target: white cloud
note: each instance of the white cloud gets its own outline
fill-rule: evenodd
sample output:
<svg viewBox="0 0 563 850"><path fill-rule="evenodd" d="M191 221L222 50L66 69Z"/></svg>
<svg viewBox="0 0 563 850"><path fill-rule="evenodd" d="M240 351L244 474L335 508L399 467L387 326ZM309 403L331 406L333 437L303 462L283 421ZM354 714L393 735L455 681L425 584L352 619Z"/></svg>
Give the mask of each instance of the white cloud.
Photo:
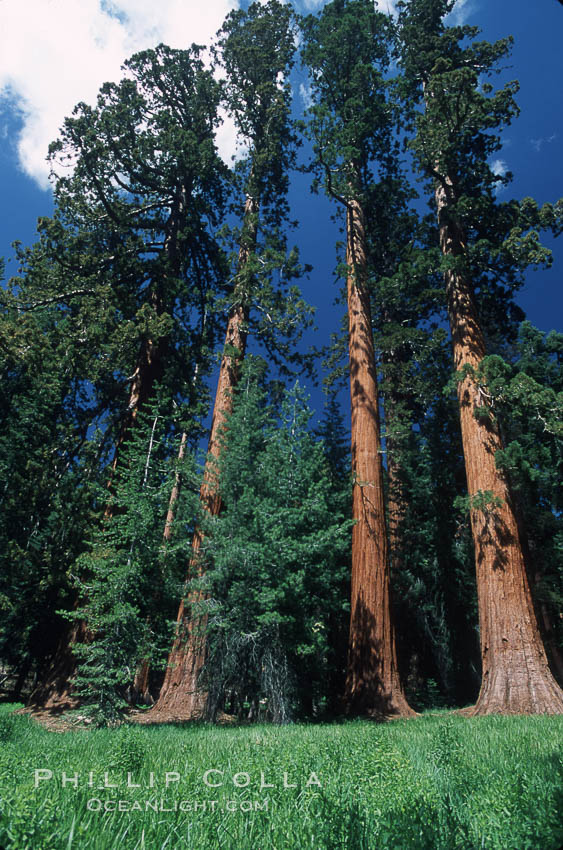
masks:
<svg viewBox="0 0 563 850"><path fill-rule="evenodd" d="M310 85L305 85L304 83L300 83L299 88L299 94L302 102L305 109L309 109L313 102L312 90Z"/></svg>
<svg viewBox="0 0 563 850"><path fill-rule="evenodd" d="M326 4L329 0L296 0L295 5L302 8L306 11L313 12L318 10ZM377 10L387 14L395 15L397 10L396 11L397 0L374 0L374 5Z"/></svg>
<svg viewBox="0 0 563 850"><path fill-rule="evenodd" d="M543 137L530 139L530 143L536 152L536 154L540 152L544 144L549 144L553 142L557 137L557 133L553 133L547 138Z"/></svg>
<svg viewBox="0 0 563 850"><path fill-rule="evenodd" d="M449 26L460 26L466 23L467 20L474 10L473 0L457 0L451 12L444 19Z"/></svg>
<svg viewBox="0 0 563 850"><path fill-rule="evenodd" d="M493 174L503 178L508 172L508 166L505 160L498 158L490 162L490 167ZM494 191L497 196L506 189L505 185L499 181L495 187Z"/></svg>
<svg viewBox="0 0 563 850"><path fill-rule="evenodd" d="M117 80L121 77L120 66L132 53L163 42L175 48L187 47L193 42L204 44L213 36L230 10L238 7L238 0L144 0L1 0L0 5L0 25L4 36L0 48L0 111L18 111L23 122L16 144L20 166L45 189L48 185L48 169L45 159L49 142L56 138L63 120L79 101L94 102L99 86L107 80ZM234 133L225 125L221 137L222 154L229 157Z"/></svg>
<svg viewBox="0 0 563 850"><path fill-rule="evenodd" d="M375 8L379 11L391 15L395 15L397 11L396 7L397 3L397 0L375 0Z"/></svg>
<svg viewBox="0 0 563 850"><path fill-rule="evenodd" d="M300 0L298 5L303 6L305 10L310 11L314 11L324 6L327 0Z"/></svg>
<svg viewBox="0 0 563 850"><path fill-rule="evenodd" d="M508 169L507 163L501 159L495 159L491 164L491 169L494 174L502 177L507 173Z"/></svg>

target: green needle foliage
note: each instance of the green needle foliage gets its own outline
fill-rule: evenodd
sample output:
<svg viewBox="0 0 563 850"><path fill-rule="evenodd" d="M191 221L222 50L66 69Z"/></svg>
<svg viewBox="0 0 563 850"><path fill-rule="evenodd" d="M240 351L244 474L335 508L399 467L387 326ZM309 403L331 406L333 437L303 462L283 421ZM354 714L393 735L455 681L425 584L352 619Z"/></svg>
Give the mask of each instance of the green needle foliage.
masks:
<svg viewBox="0 0 563 850"><path fill-rule="evenodd" d="M63 622L54 612L69 602L67 571L84 547L84 539L91 520L92 482L96 480L100 464L99 439L88 431L96 417L86 384L90 374L87 353L74 333L72 311L63 311L57 302L47 297L38 309L24 308L36 299L38 289L48 290L54 283L45 262L24 277L10 281L0 300L0 470L3 482L0 501L0 655L9 668L19 671L15 683L16 693L25 687L27 678L41 670L55 649Z"/></svg>
<svg viewBox="0 0 563 850"><path fill-rule="evenodd" d="M496 175L491 166L501 147L503 129L518 117L517 81L504 82L512 40L481 41L478 28L446 25L454 0L403 0L397 21L376 11L372 0L334 0L301 19L285 1L244 3L227 16L210 49L156 47L129 58L120 81L103 85L94 104L79 103L50 148L55 212L39 222L37 243L17 247L18 275L0 289L0 676L18 697L49 678L70 620L83 622L89 640L78 648L77 690L95 721L111 725L122 718L140 662L150 663L152 693L157 696L181 593L206 610L208 651L201 679L213 720L224 712L245 720L330 717L342 706L349 620L351 508L348 435L333 395L317 428L302 385L285 388L282 381L307 359L295 346L313 314L294 282L308 270L291 244L290 177L304 133L314 191L323 189L341 213L354 201L365 224L365 284L372 320L382 433L390 555L398 653L408 699L415 708L466 704L477 696L480 674L477 602L469 508L493 519L499 502L486 486L468 498L456 398L460 374L452 375L443 273L453 269L469 284L489 357L465 370L477 384L476 418L497 428L503 441L495 462L511 486L541 632L555 673L563 680L562 339L529 325L514 299L528 269L552 264L541 233L563 231L563 204L509 199L510 174ZM520 756L516 768L504 754L489 773L475 755L478 727L462 732L455 721L435 729L371 740L363 727L295 740L309 766L317 759L347 781L320 797L286 796L292 830L296 806L304 806L303 832L292 840L318 847L536 847L562 838L553 827L561 786L541 785L544 773L559 777L556 757L529 726L530 748L520 748L514 726L497 726ZM238 341L267 357L267 364L247 355L215 463L223 508L218 516L200 515L197 458L202 449L217 345L231 316L240 318ZM57 832L55 807L21 786L2 813L1 846L102 846L104 839L87 819ZM270 833L262 821L237 821L232 846L285 846L281 817ZM15 717L0 724L8 749L1 766L14 777L27 721ZM219 158L216 143L223 110L234 121L240 150L230 169ZM291 78L298 48L310 80L310 106L298 123ZM440 224L456 226L460 250L442 254L433 193L438 185L447 192ZM333 386L348 372L345 333L339 332L328 355ZM201 577L184 586L194 528L203 532ZM116 751L116 765L142 763L142 745L125 734ZM144 822L136 844L167 842L159 822ZM202 821L189 822L191 842L216 841ZM225 361L235 362L234 386L244 351L227 344ZM349 751L372 766L360 776L346 760ZM414 177L430 199L431 214L421 213ZM532 751L544 754L533 770L523 768ZM114 833L126 847L128 824ZM222 748L204 729L200 741ZM174 523L165 526L172 493ZM338 766L323 750L338 748ZM494 748L495 723L484 738Z"/></svg>
<svg viewBox="0 0 563 850"><path fill-rule="evenodd" d="M209 617L208 656L204 676L209 693L212 717L222 707L240 716L257 716L261 706L263 715L281 723L302 712L318 714L322 710L334 663L334 652L327 639L333 617L346 618L342 589L346 572L346 552L349 546L350 521L345 519L346 491L335 490L322 443L310 434L310 414L304 391L298 384L285 394L278 410L269 403L259 361L250 360L237 388L233 414L229 417L219 462L223 512L210 520L203 553L208 565L204 580Z"/></svg>
<svg viewBox="0 0 563 850"><path fill-rule="evenodd" d="M221 91L210 70L205 69L197 45L181 51L162 46L135 55L124 64L124 80L102 86L95 107L80 103L66 120L59 139L49 147L53 167L72 166L70 174L56 177L54 190L56 207L54 219L42 221L43 252L76 280L86 280L97 297L98 316L80 315L89 302L78 301L75 308L87 339L94 335L98 358L105 368L94 385L106 401L109 396L120 400L112 424L118 428L127 417L127 384L138 369L140 404L150 398L155 381L166 384L178 400L189 394L196 366L206 368L216 328L214 302L225 284L226 264L214 235L225 213L228 171L216 153L215 140Z"/></svg>
<svg viewBox="0 0 563 850"><path fill-rule="evenodd" d="M431 192L436 184L446 188L449 219L462 229L466 240L465 255L442 260L443 269L453 262L471 280L481 323L490 354L516 338L518 322L525 317L513 300L514 293L523 283L525 270L530 266L551 265L551 252L540 243L540 232L547 229L556 235L562 231L563 201L540 206L532 199L500 201L496 190L510 183L512 175L499 176L492 171L491 159L502 147L501 130L518 116L519 111L515 98L520 84L512 80L496 91L489 80L501 72L512 47L512 37L507 37L492 43L476 40L480 29L472 26L454 27L444 25L443 17L453 6L452 0L411 0L399 3L400 63L404 73L401 83L403 95L411 101L410 124L415 133L409 144L419 173ZM417 109L424 99L424 110Z"/></svg>
<svg viewBox="0 0 563 850"><path fill-rule="evenodd" d="M532 579L539 612L540 625L553 668L559 680L563 683L563 625L560 615L563 592L563 537L561 480L563 472L563 336L554 331L544 334L525 321L519 328L519 335L510 360L490 355L482 364L484 390L489 394L492 413L502 423L505 448L494 456L498 467L508 476L518 497L521 514L526 530L526 543L533 568Z"/></svg>
<svg viewBox="0 0 563 850"><path fill-rule="evenodd" d="M275 0L264 3L252 3L245 9L231 11L217 35L217 42L213 49L217 63L224 75L224 99L226 108L235 125L241 150L233 170L233 210L240 224L226 224L221 231L231 250L232 289L225 302L231 309L241 305L245 313L245 331L254 337L267 352L269 360L284 374L290 363L300 360L294 349L294 343L311 323L312 308L304 301L298 287L290 282L310 269L301 265L297 248L287 249L288 230L296 222L290 222L287 197L290 171L295 165L296 150L299 143L292 117L292 91L290 76L295 60L295 16L290 6Z"/></svg>
<svg viewBox="0 0 563 850"><path fill-rule="evenodd" d="M315 159L312 166L315 175L314 190L323 186L328 195L343 203L353 198L366 205L371 185L393 160L396 148L393 132L393 108L387 96L388 86L385 77L390 61L391 24L388 17L375 11L369 0L334 0L325 6L319 16L309 16L301 20L304 42L301 57L310 74L312 103L307 112L306 134L312 140Z"/></svg>
<svg viewBox="0 0 563 850"><path fill-rule="evenodd" d="M75 684L85 704L85 711L99 723L116 722L126 707L126 699L137 665L144 660L149 660L158 667L169 644L179 586L183 577L185 556L197 509L197 474L192 453L187 451L182 461L178 462L178 430L173 428L165 406L156 404L142 414L125 447L122 461L114 481L114 515L109 519L102 519L87 549L76 564L75 581L83 601L71 616L85 622L91 638L73 649L80 662ZM165 541L163 536L172 487L176 481L180 493L174 507L175 518L172 537ZM99 499L103 509L105 501L103 490Z"/></svg>

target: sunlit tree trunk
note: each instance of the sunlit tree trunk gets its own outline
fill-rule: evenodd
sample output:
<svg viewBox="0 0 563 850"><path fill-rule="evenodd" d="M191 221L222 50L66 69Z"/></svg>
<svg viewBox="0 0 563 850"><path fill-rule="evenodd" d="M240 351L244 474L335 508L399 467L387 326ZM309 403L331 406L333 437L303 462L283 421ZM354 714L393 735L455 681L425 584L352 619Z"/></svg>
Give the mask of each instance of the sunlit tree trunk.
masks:
<svg viewBox="0 0 563 850"><path fill-rule="evenodd" d="M385 516L377 381L369 294L366 283L365 223L361 205L356 201L349 201L347 207L347 253L348 275L349 354L351 405L351 434L353 485L353 515L351 589L351 612L345 700L346 711L380 717L414 714L407 702L400 682L391 609L388 546Z"/></svg>
<svg viewBox="0 0 563 850"><path fill-rule="evenodd" d="M464 267L467 256L465 235L451 211L456 200L452 181L447 178L438 184L435 192L442 253L452 260L445 277L455 368L458 372L469 371L457 385L468 492L473 504L480 501L482 506L471 508L471 526L475 549L482 663L482 683L474 714L507 713L563 713L563 694L550 671L538 627L512 498L507 480L495 464L495 454L503 446L493 416L481 416L482 409L488 407L486 390L473 375L487 353L471 286Z"/></svg>

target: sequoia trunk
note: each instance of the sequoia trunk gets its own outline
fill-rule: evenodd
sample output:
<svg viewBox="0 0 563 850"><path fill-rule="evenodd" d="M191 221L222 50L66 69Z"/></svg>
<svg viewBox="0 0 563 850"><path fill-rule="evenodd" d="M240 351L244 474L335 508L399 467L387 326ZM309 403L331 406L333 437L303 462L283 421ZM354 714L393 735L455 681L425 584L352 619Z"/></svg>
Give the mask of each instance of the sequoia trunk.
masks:
<svg viewBox="0 0 563 850"><path fill-rule="evenodd" d="M348 712L381 717L415 714L406 701L399 677L391 608L387 533L385 522L382 457L381 453L378 394L369 293L366 284L366 260L364 216L361 206L357 201L349 201L347 208L347 233L349 356L351 403L351 433L353 485L353 517L355 521L352 536L351 609L345 704Z"/></svg>
<svg viewBox="0 0 563 850"><path fill-rule="evenodd" d="M229 313L224 350L221 362L206 462L200 494L200 501L205 511L216 516L222 507L217 472L217 464L221 447L220 434L232 409L232 398L244 357L247 342L248 296L243 272L256 245L257 229L257 202L249 196L245 205L244 222L238 264L239 279L235 287L235 302ZM201 717L205 710L207 699L198 681L205 662L207 619L204 594L199 590L191 589L187 597L187 605L182 598L178 611L176 633L169 657L164 681L158 700L150 714L168 719L188 720ZM204 570L201 557L203 538L201 529L196 528L192 542L192 548L187 580L202 577Z"/></svg>
<svg viewBox="0 0 563 850"><path fill-rule="evenodd" d="M482 668L481 690L473 714L563 713L563 694L550 671L538 627L512 498L507 480L495 464L495 454L503 445L492 415L482 416L483 408L487 407L487 390L473 375L486 353L471 285L463 269L463 262L467 255L464 233L452 213L455 197L452 181L447 179L437 185L435 193L442 253L454 259L445 277L455 368L464 375L458 384L461 429L469 498L473 504L470 512L476 564Z"/></svg>
<svg viewBox="0 0 563 850"><path fill-rule="evenodd" d="M79 700L74 691L72 681L76 671L77 664L73 649L76 644L86 642L88 634L84 620L76 620L70 625L66 625L58 644L56 652L43 672L39 682L34 688L29 698L28 705L38 708L57 711L73 709L78 706Z"/></svg>

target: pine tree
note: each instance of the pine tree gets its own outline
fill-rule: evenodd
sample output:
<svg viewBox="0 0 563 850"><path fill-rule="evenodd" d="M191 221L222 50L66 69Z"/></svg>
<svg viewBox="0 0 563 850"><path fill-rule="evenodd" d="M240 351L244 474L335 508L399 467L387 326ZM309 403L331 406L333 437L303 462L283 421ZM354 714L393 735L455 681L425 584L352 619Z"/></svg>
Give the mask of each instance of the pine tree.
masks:
<svg viewBox="0 0 563 850"><path fill-rule="evenodd" d="M482 82L509 51L509 38L493 44L472 41L464 47L463 39L474 39L478 31L470 27L445 27L442 16L454 5L444 0L415 0L402 4L403 65L410 88L423 99L424 112L417 116L413 148L420 170L432 180L439 233L455 368L458 376L458 396L477 577L483 685L473 713L562 713L563 696L549 669L534 610L515 503L508 476L495 464L495 456L504 444L489 401L486 385L479 372L486 354L485 329L487 295L496 294L501 302L519 282L522 269L545 258L535 228L546 224L558 229L558 212L548 205L541 210L531 201L496 204L493 190L500 179L492 173L487 158L501 146L495 130L518 112L513 98L518 85L511 82L494 94L489 82Z"/></svg>
<svg viewBox="0 0 563 850"><path fill-rule="evenodd" d="M45 293L61 284L45 262L40 262L35 255L29 265L30 253L20 251L21 276L11 280L2 292L0 315L0 420L3 430L0 439L0 467L3 477L0 530L1 551L0 572L0 594L3 616L0 640L0 655L17 676L16 691L20 697L29 678L41 677L49 667L65 623L55 612L68 604L69 592L67 572L83 548L83 537L90 518L91 486L98 460L95 440L88 440L88 429L95 414L86 386L90 374L88 353L75 334L71 311L62 309L57 299ZM65 513L73 522L64 522Z"/></svg>
<svg viewBox="0 0 563 850"><path fill-rule="evenodd" d="M159 659L169 639L169 622L173 614L183 555L195 508L195 469L191 452L185 453L182 462L177 462L178 432L166 411L166 406L155 401L149 410L140 413L137 426L123 447L122 460L114 478L116 510L111 518L103 517L87 549L78 562L76 574L82 602L72 617L84 622L90 638L74 648L79 660L75 686L87 711L100 723L114 722L119 719L131 698L129 692L135 667L144 659L149 667L151 659ZM182 487L176 503L176 535L169 534L164 546L162 530L167 515L171 486L181 478L187 486ZM104 494L102 489L99 502L103 505Z"/></svg>

